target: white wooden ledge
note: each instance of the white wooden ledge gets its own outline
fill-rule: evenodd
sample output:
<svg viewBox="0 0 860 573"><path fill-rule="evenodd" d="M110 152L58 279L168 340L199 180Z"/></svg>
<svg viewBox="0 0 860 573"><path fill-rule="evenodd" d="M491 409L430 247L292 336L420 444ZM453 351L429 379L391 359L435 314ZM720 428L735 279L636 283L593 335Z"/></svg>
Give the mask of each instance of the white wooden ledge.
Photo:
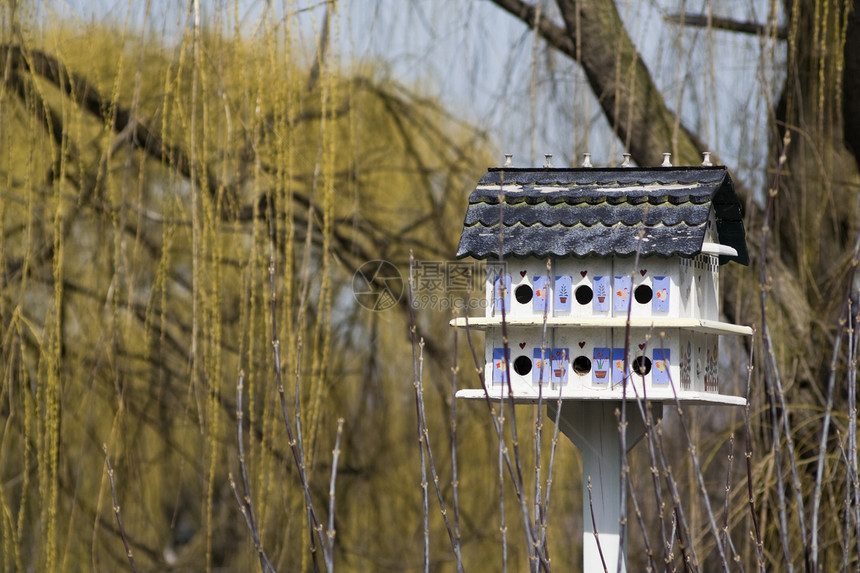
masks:
<svg viewBox="0 0 860 573"><path fill-rule="evenodd" d="M717 321L691 318L641 318L631 317L629 321L631 328L654 330L657 336L660 329L677 328L712 334L752 336L754 330L750 327ZM546 323L548 327L589 328L625 328L629 320L625 317L546 317ZM449 321L452 326L463 328L467 327L479 330L485 330L489 328L500 327L502 323L501 316L494 317L459 317ZM543 325L543 316L513 317L507 316L505 321L508 326L525 327L539 327Z"/></svg>

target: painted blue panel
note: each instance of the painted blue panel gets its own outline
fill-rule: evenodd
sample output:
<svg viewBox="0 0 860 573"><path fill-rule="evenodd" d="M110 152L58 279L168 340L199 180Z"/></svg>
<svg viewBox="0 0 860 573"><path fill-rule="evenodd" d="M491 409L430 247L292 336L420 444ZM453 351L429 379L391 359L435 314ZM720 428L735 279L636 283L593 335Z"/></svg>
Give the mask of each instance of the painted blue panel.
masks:
<svg viewBox="0 0 860 573"><path fill-rule="evenodd" d="M543 312L547 309L548 291L548 281L546 276L535 276L532 281L534 293L533 304L533 310L536 312Z"/></svg>
<svg viewBox="0 0 860 573"><path fill-rule="evenodd" d="M555 276L555 309L561 311L571 311L571 301L573 297L572 286L572 281L570 276Z"/></svg>
<svg viewBox="0 0 860 573"><path fill-rule="evenodd" d="M552 349L548 348L535 348L533 352L533 360L532 381L535 385L542 381L545 385L550 382L551 364Z"/></svg>
<svg viewBox="0 0 860 573"><path fill-rule="evenodd" d="M565 384L568 382L569 362L569 350L566 348L556 348L552 350L551 368L552 372L552 382L555 384Z"/></svg>
<svg viewBox="0 0 860 573"><path fill-rule="evenodd" d="M511 280L510 276L502 276L494 278L494 303L495 312L501 313L504 304L504 310L506 313L510 312L511 288Z"/></svg>
<svg viewBox="0 0 860 573"><path fill-rule="evenodd" d="M624 380L624 357L625 353L624 348L614 348L612 351L612 380L613 384L621 384Z"/></svg>
<svg viewBox="0 0 860 573"><path fill-rule="evenodd" d="M654 348L653 354L652 383L656 385L659 384L670 384L670 374L669 370L670 364L670 349L660 349Z"/></svg>
<svg viewBox="0 0 860 573"><path fill-rule="evenodd" d="M605 347L599 348L595 347L593 351L593 359L592 382L594 384L607 384L610 379L608 375L611 369L611 358L610 349Z"/></svg>
<svg viewBox="0 0 860 573"><path fill-rule="evenodd" d="M631 293L632 295L631 280L631 276L614 276L614 286L613 307L615 312L627 312L629 308Z"/></svg>
<svg viewBox="0 0 860 573"><path fill-rule="evenodd" d="M504 348L493 348L493 368L492 383L504 383L508 380L506 376L507 372L506 362L504 359L505 355ZM508 350L507 357L510 358L510 350Z"/></svg>
<svg viewBox="0 0 860 573"><path fill-rule="evenodd" d="M670 309L669 305L671 288L671 281L669 277L661 276L656 276L653 281L653 288L652 311L657 312L668 312Z"/></svg>
<svg viewBox="0 0 860 573"><path fill-rule="evenodd" d="M610 309L611 291L610 277L606 276L596 276L594 279L594 286L593 311L607 311Z"/></svg>

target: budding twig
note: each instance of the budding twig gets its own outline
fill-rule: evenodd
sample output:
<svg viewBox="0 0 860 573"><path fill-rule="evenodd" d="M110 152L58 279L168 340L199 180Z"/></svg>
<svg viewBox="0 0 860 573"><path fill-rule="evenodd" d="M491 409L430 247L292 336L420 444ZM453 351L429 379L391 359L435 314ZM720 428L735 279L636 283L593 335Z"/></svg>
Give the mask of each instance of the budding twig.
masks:
<svg viewBox="0 0 860 573"><path fill-rule="evenodd" d="M108 473L113 503L113 509L128 561L132 569L136 573L140 573L135 561L122 520L121 512L115 482L114 471L111 465L108 452L107 445L104 443L103 448L105 455L105 461Z"/></svg>

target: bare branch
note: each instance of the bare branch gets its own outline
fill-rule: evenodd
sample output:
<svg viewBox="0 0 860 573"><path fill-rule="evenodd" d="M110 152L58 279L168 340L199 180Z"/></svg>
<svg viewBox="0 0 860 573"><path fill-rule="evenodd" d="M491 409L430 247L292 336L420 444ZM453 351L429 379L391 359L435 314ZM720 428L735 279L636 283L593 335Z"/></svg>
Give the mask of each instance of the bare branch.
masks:
<svg viewBox="0 0 860 573"><path fill-rule="evenodd" d="M773 37L780 40L785 40L789 37L786 28L781 25L775 28L754 22L736 20L728 18L687 13L668 14L664 19L669 23L721 30L758 36Z"/></svg>

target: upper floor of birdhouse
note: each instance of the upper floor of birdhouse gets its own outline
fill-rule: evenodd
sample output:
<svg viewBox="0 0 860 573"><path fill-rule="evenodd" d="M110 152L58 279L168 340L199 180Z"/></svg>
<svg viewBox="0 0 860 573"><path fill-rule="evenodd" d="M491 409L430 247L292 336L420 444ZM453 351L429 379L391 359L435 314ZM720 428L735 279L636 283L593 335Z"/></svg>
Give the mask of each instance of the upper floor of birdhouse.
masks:
<svg viewBox="0 0 860 573"><path fill-rule="evenodd" d="M514 322L532 317L607 318L616 317L719 320L719 266L732 260L745 265L749 263L740 204L727 168L720 166L695 167L617 168L491 168L471 193L457 256L488 260L486 318L500 320L502 311Z"/></svg>

